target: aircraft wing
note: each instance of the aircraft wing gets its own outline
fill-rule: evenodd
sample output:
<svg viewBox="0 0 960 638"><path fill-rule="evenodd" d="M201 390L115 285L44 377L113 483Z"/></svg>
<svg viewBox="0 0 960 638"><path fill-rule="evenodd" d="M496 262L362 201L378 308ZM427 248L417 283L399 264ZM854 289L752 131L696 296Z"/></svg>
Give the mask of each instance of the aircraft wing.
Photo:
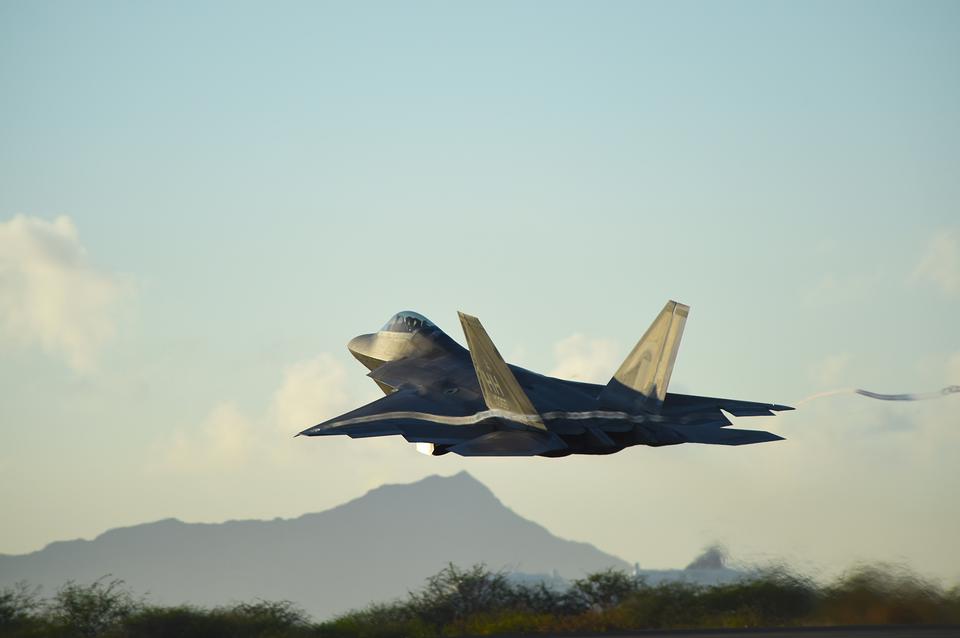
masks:
<svg viewBox="0 0 960 638"><path fill-rule="evenodd" d="M403 387L388 395L359 408L302 431L299 435L310 436L346 435L354 438L399 435L411 443L428 443L447 447L449 451L464 456L529 456L566 447L561 439L552 433L497 429L502 413L489 410L481 402L478 409L476 401L451 398L470 391L463 389L452 395L430 392L424 393L413 387Z"/></svg>
<svg viewBox="0 0 960 638"><path fill-rule="evenodd" d="M455 444L488 433L494 429L489 422L490 416L476 410L469 403L440 394L422 394L415 389L405 388L394 392L366 405L302 431L298 435L313 436L346 435L352 438L392 435L400 435L412 442L431 442L441 444Z"/></svg>
<svg viewBox="0 0 960 638"><path fill-rule="evenodd" d="M300 433L307 436L345 435L356 438L401 434L408 442L433 444L441 449L465 456L527 456L562 449L567 446L559 436L547 431L539 415L477 319L461 313L460 317L470 348L469 356L454 354L425 357L408 357L387 362L373 369L368 375L389 394L360 408L319 424Z"/></svg>

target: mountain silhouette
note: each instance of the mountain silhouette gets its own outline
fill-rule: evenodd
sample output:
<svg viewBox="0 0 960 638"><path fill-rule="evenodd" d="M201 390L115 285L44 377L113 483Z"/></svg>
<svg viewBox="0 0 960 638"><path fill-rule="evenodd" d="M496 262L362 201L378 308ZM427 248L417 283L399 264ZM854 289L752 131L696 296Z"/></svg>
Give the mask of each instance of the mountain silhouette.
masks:
<svg viewBox="0 0 960 638"><path fill-rule="evenodd" d="M328 510L289 519L229 521L215 524L185 523L173 518L107 531L93 540L56 541L38 552L22 555L0 555L0 588L24 580L50 594L69 579L84 584L107 574L123 580L134 592L149 593L149 601L164 604L187 603L206 606L258 599L295 601L319 620L372 602L392 600L420 587L426 578L450 563L465 567L482 562L491 568L530 573L554 573L570 579L610 567L629 570L629 564L588 544L559 539L543 527L520 516L502 504L487 487L465 472L448 477L432 476L410 484L381 486L354 500Z"/></svg>

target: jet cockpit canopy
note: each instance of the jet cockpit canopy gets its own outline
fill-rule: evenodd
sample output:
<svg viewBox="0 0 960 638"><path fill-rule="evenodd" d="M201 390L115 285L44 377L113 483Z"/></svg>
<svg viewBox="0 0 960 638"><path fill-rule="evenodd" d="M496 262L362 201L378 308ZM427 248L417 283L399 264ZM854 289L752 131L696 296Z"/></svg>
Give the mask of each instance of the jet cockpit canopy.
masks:
<svg viewBox="0 0 960 638"><path fill-rule="evenodd" d="M429 319L418 313L411 311L402 311L390 318L380 331L385 332L415 333L424 328L437 328Z"/></svg>

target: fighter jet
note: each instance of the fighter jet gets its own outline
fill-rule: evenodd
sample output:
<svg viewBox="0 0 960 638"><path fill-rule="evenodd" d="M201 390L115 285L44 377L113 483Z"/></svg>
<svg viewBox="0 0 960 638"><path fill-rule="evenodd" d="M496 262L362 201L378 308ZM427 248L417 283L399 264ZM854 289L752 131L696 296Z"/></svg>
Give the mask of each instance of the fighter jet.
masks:
<svg viewBox="0 0 960 638"><path fill-rule="evenodd" d="M725 413L738 417L769 415L794 408L783 405L670 393L666 392L690 307L670 300L605 386L545 376L505 362L478 319L458 312L469 350L461 346L427 318L413 311L398 312L376 333L358 336L349 342L348 348L386 395L380 399L300 432L307 436L346 435L353 438L398 435L417 445L418 450L435 456L451 452L463 456L530 456L561 457L573 454L611 454L635 445L659 446L692 443L739 445L781 440L780 436L766 431L735 429Z"/></svg>

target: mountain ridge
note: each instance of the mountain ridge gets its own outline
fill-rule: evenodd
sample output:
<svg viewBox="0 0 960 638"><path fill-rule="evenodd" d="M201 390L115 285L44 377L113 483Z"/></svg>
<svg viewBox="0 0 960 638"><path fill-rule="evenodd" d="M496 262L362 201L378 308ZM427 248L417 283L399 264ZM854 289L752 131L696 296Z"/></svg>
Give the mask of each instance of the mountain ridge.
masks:
<svg viewBox="0 0 960 638"><path fill-rule="evenodd" d="M176 517L169 517L127 525L110 528L101 532L92 538L80 538L57 540L51 542L39 549L21 554L11 554L0 552L0 557L22 557L34 555L60 545L72 543L93 543L107 535L128 530L173 523L184 525L207 526L215 526L239 523L281 523L301 520L335 511L349 506L359 500L383 490L395 487L406 487L416 485L432 479L445 479L450 480L465 477L477 486L481 488L502 504L488 487L474 477L467 470L462 470L454 474L448 476L436 474L429 475L411 483L390 483L377 486L358 496L324 510L313 512L307 512L293 517L255 518L248 518L226 519L218 522L200 521L186 521Z"/></svg>
<svg viewBox="0 0 960 638"><path fill-rule="evenodd" d="M524 518L505 506L488 487L465 471L449 476L431 475L413 483L381 485L356 498L323 511L305 513L293 518L238 519L215 523L190 523L172 517L107 530L92 539L57 540L34 552L20 555L0 555L0 587L24 579L51 592L68 580L87 582L108 574L125 581L136 592L148 591L154 603L214 605L255 598L292 600L320 619L377 601L393 599L421 586L426 578L451 562L463 566L483 562L492 568L537 573L557 573L571 579L607 567L629 569L628 563L585 542L561 539L539 524Z"/></svg>

